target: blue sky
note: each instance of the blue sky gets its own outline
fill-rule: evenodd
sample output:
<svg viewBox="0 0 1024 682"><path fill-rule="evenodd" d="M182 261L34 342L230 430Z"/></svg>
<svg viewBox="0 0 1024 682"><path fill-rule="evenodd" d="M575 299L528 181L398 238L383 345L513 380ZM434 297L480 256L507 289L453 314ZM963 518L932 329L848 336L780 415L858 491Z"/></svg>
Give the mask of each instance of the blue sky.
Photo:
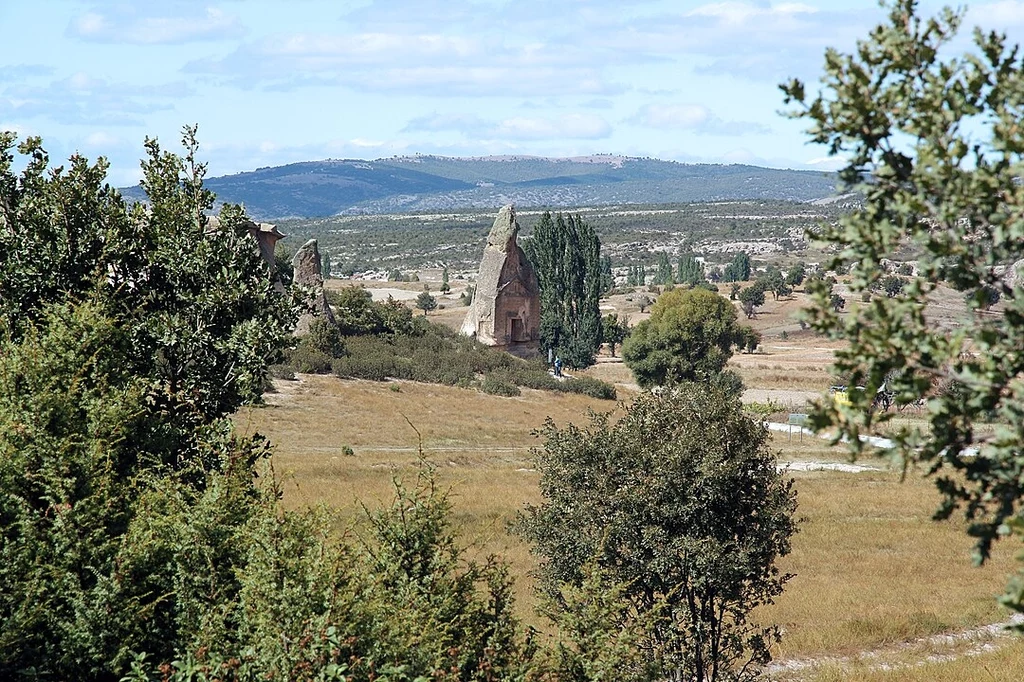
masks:
<svg viewBox="0 0 1024 682"><path fill-rule="evenodd" d="M0 128L41 135L52 158L61 159L77 150L91 158L101 154L111 161L110 179L119 186L137 181L143 139L149 134L175 150L182 124L199 123L202 155L214 176L295 161L329 158L376 158L417 153L462 156L509 154L568 156L609 153L697 162L738 162L792 168L833 168L821 150L807 145L802 123L782 118L778 83L793 75L815 83L828 45L847 50L883 16L874 0L801 0L797 2L673 0L287 0L136 0L0 0ZM1015 42L1024 38L1024 0L991 0L970 5L967 24L1006 31ZM941 4L923 2L926 11Z"/></svg>

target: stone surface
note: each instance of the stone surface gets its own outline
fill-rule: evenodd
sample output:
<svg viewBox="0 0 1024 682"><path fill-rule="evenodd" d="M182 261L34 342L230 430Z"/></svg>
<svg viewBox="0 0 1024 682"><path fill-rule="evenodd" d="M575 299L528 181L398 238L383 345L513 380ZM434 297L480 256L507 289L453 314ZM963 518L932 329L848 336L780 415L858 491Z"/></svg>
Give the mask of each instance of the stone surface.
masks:
<svg viewBox="0 0 1024 682"><path fill-rule="evenodd" d="M509 205L500 210L489 233L479 271L474 297L462 326L462 333L472 336L489 345L506 346L521 344L535 344L539 339L540 305L539 288L536 274L517 241L519 228L513 207Z"/></svg>
<svg viewBox="0 0 1024 682"><path fill-rule="evenodd" d="M323 287L320 256L316 239L310 239L297 250L292 262L294 271L293 278L293 285L307 288L311 291L307 300L311 312L306 312L301 315L296 326L295 335L303 335L308 333L311 324L316 317L323 317L332 323L336 322L326 298Z"/></svg>

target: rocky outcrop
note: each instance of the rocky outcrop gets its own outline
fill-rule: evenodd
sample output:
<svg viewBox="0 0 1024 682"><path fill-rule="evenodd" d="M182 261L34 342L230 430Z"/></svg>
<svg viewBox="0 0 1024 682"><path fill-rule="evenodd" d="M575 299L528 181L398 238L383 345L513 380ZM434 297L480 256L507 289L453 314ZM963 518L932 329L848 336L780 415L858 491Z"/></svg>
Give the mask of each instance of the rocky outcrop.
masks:
<svg viewBox="0 0 1024 682"><path fill-rule="evenodd" d="M539 340L540 305L539 288L536 274L517 241L519 228L512 205L507 205L499 211L488 237L480 267L474 297L462 326L462 333L475 336L484 344L499 346L534 343Z"/></svg>
<svg viewBox="0 0 1024 682"><path fill-rule="evenodd" d="M295 335L303 335L307 333L313 320L317 317L322 317L335 324L335 319L326 299L323 284L320 256L316 239L310 239L297 250L292 262L294 271L292 284L309 289L310 293L307 301L310 312L304 312L299 318L295 331Z"/></svg>

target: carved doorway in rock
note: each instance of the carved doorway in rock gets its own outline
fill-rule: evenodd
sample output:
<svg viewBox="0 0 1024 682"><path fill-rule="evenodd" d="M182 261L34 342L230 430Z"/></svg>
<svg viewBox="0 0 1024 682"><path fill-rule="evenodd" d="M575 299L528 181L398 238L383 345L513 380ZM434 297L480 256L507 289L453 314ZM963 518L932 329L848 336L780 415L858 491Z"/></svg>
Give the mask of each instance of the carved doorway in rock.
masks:
<svg viewBox="0 0 1024 682"><path fill-rule="evenodd" d="M522 342L527 341L524 321L520 318L513 318L510 320L511 324L511 329L510 340L513 342Z"/></svg>

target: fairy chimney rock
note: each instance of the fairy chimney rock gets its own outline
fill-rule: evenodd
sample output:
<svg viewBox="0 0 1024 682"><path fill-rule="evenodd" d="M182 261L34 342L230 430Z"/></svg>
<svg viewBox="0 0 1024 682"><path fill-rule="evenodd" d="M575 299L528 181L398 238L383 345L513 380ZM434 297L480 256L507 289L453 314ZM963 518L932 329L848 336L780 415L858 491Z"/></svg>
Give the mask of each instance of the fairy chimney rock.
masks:
<svg viewBox="0 0 1024 682"><path fill-rule="evenodd" d="M295 330L296 335L302 335L308 332L314 318L322 317L335 324L335 319L326 299L324 291L320 256L316 239L310 239L297 250L292 262L294 272L293 281L295 285L306 287L311 289L308 305L312 312L306 312L301 315Z"/></svg>
<svg viewBox="0 0 1024 682"><path fill-rule="evenodd" d="M540 301L538 280L535 272L517 241L519 228L512 205L507 205L500 210L489 233L479 270L474 297L462 326L462 333L476 337L485 344L497 346L530 343L539 341Z"/></svg>

